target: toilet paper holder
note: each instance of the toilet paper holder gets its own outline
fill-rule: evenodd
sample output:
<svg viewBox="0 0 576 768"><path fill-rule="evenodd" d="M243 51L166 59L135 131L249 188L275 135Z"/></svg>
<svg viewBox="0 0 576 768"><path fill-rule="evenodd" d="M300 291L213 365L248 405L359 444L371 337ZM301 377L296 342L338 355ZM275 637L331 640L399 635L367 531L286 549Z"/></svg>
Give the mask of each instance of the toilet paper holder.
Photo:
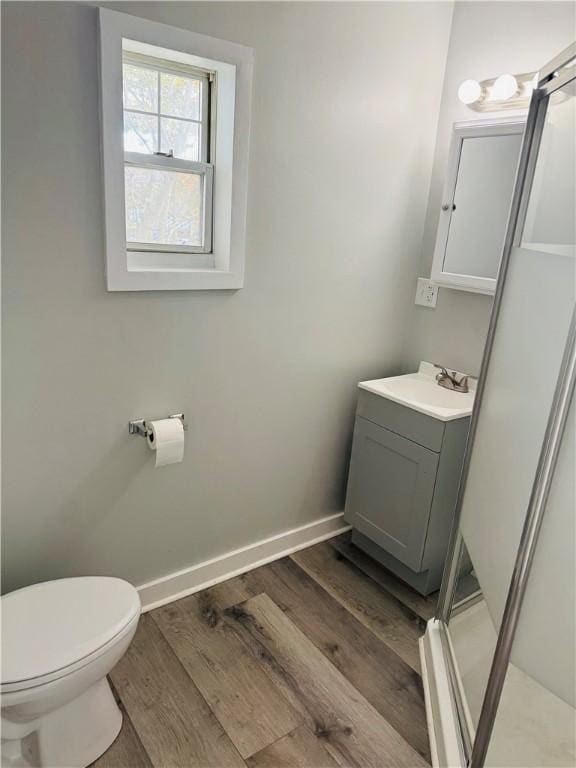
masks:
<svg viewBox="0 0 576 768"><path fill-rule="evenodd" d="M129 434L143 436L145 439L148 435L148 429L146 425L146 420L142 419L129 421L128 425L129 429ZM187 430L188 427L183 413L179 413L177 414L173 414L163 418L179 419L182 423L183 429ZM150 418L149 421L153 421Z"/></svg>

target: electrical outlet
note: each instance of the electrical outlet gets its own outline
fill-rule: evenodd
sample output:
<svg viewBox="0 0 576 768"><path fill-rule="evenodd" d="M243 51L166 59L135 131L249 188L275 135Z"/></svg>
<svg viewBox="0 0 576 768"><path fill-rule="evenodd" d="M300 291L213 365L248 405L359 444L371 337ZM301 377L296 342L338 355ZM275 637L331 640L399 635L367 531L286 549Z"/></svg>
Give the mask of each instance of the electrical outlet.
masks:
<svg viewBox="0 0 576 768"><path fill-rule="evenodd" d="M435 308L437 303L438 287L430 280L426 278L418 278L417 283L417 288L415 300L415 304L431 308Z"/></svg>

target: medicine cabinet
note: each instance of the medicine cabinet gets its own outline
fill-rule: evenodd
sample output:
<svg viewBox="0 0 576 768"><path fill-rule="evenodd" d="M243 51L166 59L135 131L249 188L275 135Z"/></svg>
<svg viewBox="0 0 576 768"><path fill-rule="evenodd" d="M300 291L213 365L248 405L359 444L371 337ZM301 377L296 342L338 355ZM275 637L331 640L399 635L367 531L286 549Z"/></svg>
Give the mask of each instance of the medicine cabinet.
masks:
<svg viewBox="0 0 576 768"><path fill-rule="evenodd" d="M519 118L496 121L487 120L454 124L441 206L431 277L440 286L488 294L494 293L518 163L525 122Z"/></svg>

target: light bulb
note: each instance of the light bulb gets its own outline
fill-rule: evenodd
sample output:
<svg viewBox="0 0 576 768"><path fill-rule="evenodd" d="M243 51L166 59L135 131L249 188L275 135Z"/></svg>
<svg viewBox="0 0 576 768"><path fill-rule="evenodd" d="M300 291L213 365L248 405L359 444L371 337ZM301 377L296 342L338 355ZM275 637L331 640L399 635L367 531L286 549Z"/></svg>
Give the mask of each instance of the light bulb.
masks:
<svg viewBox="0 0 576 768"><path fill-rule="evenodd" d="M482 89L479 82L473 79L469 79L462 82L458 89L458 97L461 102L468 105L480 100L482 93Z"/></svg>
<svg viewBox="0 0 576 768"><path fill-rule="evenodd" d="M510 74L504 74L496 79L492 87L491 95L493 99L502 101L507 100L514 96L518 90L518 84L516 78Z"/></svg>
<svg viewBox="0 0 576 768"><path fill-rule="evenodd" d="M533 78L524 82L523 87L523 92L526 98L530 98L533 91L537 88L539 80L539 75L540 74L536 73Z"/></svg>

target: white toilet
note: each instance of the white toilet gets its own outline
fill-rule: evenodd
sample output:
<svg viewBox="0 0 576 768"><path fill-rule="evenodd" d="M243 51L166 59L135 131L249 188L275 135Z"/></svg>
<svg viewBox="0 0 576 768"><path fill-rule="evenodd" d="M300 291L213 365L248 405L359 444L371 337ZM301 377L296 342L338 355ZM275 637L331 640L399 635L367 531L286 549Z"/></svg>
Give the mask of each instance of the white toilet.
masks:
<svg viewBox="0 0 576 768"><path fill-rule="evenodd" d="M80 577L51 581L30 586L3 596L1 600L2 621L1 722L2 729L1 762L3 768L34 766L45 768L84 768L106 751L121 730L122 716L105 677L125 653L136 631L141 609L138 593L132 585L120 579L105 577Z"/></svg>

